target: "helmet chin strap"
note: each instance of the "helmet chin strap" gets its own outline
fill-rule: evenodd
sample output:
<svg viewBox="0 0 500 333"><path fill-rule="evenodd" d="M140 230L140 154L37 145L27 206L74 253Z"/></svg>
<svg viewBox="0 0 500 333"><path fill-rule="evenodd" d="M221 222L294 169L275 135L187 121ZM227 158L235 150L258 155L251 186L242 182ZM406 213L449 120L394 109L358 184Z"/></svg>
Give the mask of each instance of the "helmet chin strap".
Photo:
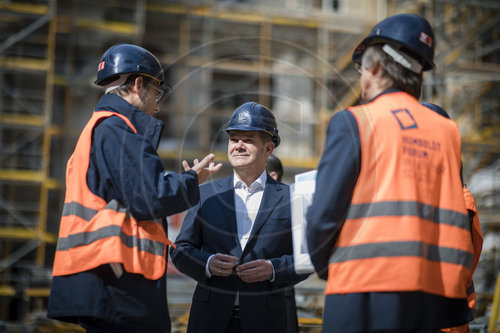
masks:
<svg viewBox="0 0 500 333"><path fill-rule="evenodd" d="M382 48L384 52L390 56L393 60L401 65L406 68L418 74L422 73L422 65L418 63L415 59L401 52L396 51L394 48L387 44L385 44Z"/></svg>
<svg viewBox="0 0 500 333"><path fill-rule="evenodd" d="M105 94L107 94L118 88L124 84L129 76L131 75L129 74L120 74L118 79L110 83L104 87L105 89Z"/></svg>

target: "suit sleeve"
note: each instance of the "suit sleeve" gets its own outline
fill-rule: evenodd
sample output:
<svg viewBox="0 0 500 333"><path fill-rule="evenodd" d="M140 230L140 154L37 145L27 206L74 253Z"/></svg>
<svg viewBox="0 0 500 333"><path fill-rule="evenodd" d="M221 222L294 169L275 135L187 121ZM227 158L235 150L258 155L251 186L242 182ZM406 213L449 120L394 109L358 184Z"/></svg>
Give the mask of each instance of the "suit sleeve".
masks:
<svg viewBox="0 0 500 333"><path fill-rule="evenodd" d="M176 268L181 272L200 282L204 282L207 278L205 272L207 260L213 254L202 250L203 243L202 230L201 231L202 226L198 214L202 203L198 203L187 212L179 234L175 242L176 248L177 249L171 248L170 254L172 261Z"/></svg>
<svg viewBox="0 0 500 333"><path fill-rule="evenodd" d="M351 200L359 173L361 161L360 139L356 120L350 111L345 110L335 114L329 122L325 147L318 169L315 192L312 203L306 215L308 223L306 233L308 247L314 267L320 278L326 279L329 260L330 255L346 216Z"/></svg>
<svg viewBox="0 0 500 333"><path fill-rule="evenodd" d="M275 278L272 283L277 287L290 286L294 285L307 278L311 274L297 274L294 269L293 255L283 255L282 257L270 259L274 269L275 273Z"/></svg>

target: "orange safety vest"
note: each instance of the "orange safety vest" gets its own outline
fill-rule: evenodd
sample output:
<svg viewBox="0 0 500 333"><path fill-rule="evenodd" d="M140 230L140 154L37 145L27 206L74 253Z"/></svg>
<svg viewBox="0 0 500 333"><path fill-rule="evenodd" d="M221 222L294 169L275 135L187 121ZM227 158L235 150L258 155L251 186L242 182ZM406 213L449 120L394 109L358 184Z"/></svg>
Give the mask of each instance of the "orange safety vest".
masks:
<svg viewBox="0 0 500 333"><path fill-rule="evenodd" d="M468 188L464 186L463 189L463 193L465 201L466 208L474 213L472 225L472 239L474 250L474 255L472 265L472 271L469 278L468 283L467 295L469 306L472 310L476 308L476 295L474 289L472 278L472 274L475 270L479 261L480 256L482 249L483 240L480 223L476 206L475 201L473 197Z"/></svg>
<svg viewBox="0 0 500 333"><path fill-rule="evenodd" d="M471 270L473 254L470 223L464 201L460 174L461 158L460 136L455 123L421 106L416 99L403 92L384 94L369 104L350 108L358 124L361 146L361 168L349 210L331 255L325 294L334 294L373 292L421 291L452 298L467 298L466 286Z"/></svg>
<svg viewBox="0 0 500 333"><path fill-rule="evenodd" d="M87 174L89 163L93 129L100 120L112 116L117 116L124 120L131 129L137 134L137 131L129 119L119 113L107 111L99 111L94 113L82 132L72 155L68 161L66 173L66 193L53 269L53 276L60 276L73 274L89 270L104 264L121 263L127 272L141 274L148 279L157 280L165 273L166 265L167 244L173 245L167 238L161 221L138 221L131 215L130 211L116 200L108 202L91 192L87 183Z"/></svg>
<svg viewBox="0 0 500 333"><path fill-rule="evenodd" d="M467 283L467 296L468 304L470 309L476 309L476 296L473 283L472 276L474 271L477 266L482 249L483 239L475 201L472 195L468 189L464 185L463 189L463 193L466 205L466 208L474 213L472 228L472 238L474 250L474 256L473 260L471 273L469 279ZM463 325L447 328L441 329L442 332L455 333L466 333L470 332L469 325L468 323Z"/></svg>

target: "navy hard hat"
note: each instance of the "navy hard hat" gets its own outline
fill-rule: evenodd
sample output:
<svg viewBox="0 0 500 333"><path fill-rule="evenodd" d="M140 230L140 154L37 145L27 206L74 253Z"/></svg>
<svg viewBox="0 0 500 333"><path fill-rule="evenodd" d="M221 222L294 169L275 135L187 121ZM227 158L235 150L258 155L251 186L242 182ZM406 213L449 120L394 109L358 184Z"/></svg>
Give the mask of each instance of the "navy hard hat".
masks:
<svg viewBox="0 0 500 333"><path fill-rule="evenodd" d="M387 18L378 23L371 31L367 37L358 45L353 53L352 59L356 63L361 63L361 58L367 47L377 44L389 44L396 47L406 54L417 60L421 64L424 71L432 69L436 66L433 61L435 44L434 34L428 21L424 18L415 14L398 14Z"/></svg>
<svg viewBox="0 0 500 333"><path fill-rule="evenodd" d="M111 82L121 74L139 74L156 79L163 85L164 79L164 75L162 66L156 57L149 51L139 46L130 44L119 44L111 47L103 54L98 66L97 79L94 83L98 85L103 86Z"/></svg>
<svg viewBox="0 0 500 333"><path fill-rule="evenodd" d="M254 102L247 102L238 107L233 113L225 130L228 133L233 130L250 131L259 131L264 132L270 135L276 147L280 144L280 138L278 134L277 122L271 111L262 105Z"/></svg>
<svg viewBox="0 0 500 333"><path fill-rule="evenodd" d="M421 106L422 105L434 111L442 116L447 117L445 118L450 118L450 117L446 111L441 107L435 104L426 102L421 102Z"/></svg>

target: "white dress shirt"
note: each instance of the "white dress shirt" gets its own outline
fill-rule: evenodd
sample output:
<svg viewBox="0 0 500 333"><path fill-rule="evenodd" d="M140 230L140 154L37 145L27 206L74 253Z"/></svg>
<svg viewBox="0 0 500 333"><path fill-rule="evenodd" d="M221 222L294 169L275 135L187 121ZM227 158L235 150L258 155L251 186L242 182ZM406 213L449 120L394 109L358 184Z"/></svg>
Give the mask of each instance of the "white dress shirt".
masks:
<svg viewBox="0 0 500 333"><path fill-rule="evenodd" d="M234 192L235 208L237 227L238 237L242 251L243 251L249 239L262 199L267 178L267 173L264 171L250 186L250 188L240 179L236 173L234 173L233 181L234 187Z"/></svg>
<svg viewBox="0 0 500 333"><path fill-rule="evenodd" d="M250 185L250 189L234 172L233 182L234 190L235 209L238 237L239 241L242 251L243 251L249 239L262 199L267 179L267 174L265 169L260 176ZM209 270L209 263L214 255L211 255L208 259L206 264L205 271L207 277L211 277L211 274ZM274 281L275 275L274 267L272 267L273 271L270 281Z"/></svg>

